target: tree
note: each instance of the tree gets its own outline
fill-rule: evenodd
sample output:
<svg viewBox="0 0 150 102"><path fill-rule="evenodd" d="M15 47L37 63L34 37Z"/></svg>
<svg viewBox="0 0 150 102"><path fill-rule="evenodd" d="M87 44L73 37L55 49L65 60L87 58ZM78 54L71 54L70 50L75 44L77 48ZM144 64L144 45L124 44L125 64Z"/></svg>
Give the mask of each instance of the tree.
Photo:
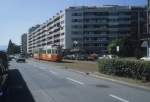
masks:
<svg viewBox="0 0 150 102"><path fill-rule="evenodd" d="M14 47L15 51L14 49L14 54L19 54L20 52L20 46L15 44L14 43Z"/></svg>
<svg viewBox="0 0 150 102"><path fill-rule="evenodd" d="M112 40L109 44L107 48L108 49L108 53L111 54L118 55L116 48L118 45L120 49L121 45L121 39L114 39L116 40Z"/></svg>
<svg viewBox="0 0 150 102"><path fill-rule="evenodd" d="M12 53L13 55L14 49L13 44L11 40L9 40L8 48L7 49L7 53L11 55Z"/></svg>
<svg viewBox="0 0 150 102"><path fill-rule="evenodd" d="M7 52L9 55L15 54L19 54L20 52L20 46L19 46L15 44L10 40L8 45Z"/></svg>
<svg viewBox="0 0 150 102"><path fill-rule="evenodd" d="M111 41L107 48L108 49L108 53L111 54L117 55L123 57L130 57L134 55L133 53L134 53L133 49L131 48L133 48L131 42L128 38L124 38L120 39L116 39ZM119 52L117 52L116 47L119 46Z"/></svg>

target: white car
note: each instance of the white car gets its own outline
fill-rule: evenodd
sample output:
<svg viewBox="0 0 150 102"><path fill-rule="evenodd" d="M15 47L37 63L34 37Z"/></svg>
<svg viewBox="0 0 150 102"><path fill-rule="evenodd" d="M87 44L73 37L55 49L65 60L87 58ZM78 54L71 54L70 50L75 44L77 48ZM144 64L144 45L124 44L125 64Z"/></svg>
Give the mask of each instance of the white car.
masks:
<svg viewBox="0 0 150 102"><path fill-rule="evenodd" d="M102 57L98 57L98 59L108 59L119 58L117 56L113 55L103 55Z"/></svg>
<svg viewBox="0 0 150 102"><path fill-rule="evenodd" d="M150 61L150 57L143 57L139 59L146 61Z"/></svg>

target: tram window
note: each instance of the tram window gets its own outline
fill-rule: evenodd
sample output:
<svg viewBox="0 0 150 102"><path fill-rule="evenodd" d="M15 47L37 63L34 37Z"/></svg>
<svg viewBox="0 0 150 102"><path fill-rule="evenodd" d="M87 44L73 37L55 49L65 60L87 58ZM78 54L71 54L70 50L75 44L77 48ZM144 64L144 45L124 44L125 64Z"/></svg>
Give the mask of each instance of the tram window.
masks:
<svg viewBox="0 0 150 102"><path fill-rule="evenodd" d="M44 52L43 51L42 49L39 49L39 52L40 54Z"/></svg>
<svg viewBox="0 0 150 102"><path fill-rule="evenodd" d="M51 54L52 52L50 48L49 50L48 48L47 53Z"/></svg>
<svg viewBox="0 0 150 102"><path fill-rule="evenodd" d="M43 50L42 53L45 54L46 54L46 50Z"/></svg>
<svg viewBox="0 0 150 102"><path fill-rule="evenodd" d="M58 53L57 49L54 49L54 53L57 54Z"/></svg>
<svg viewBox="0 0 150 102"><path fill-rule="evenodd" d="M35 54L39 53L37 52L39 51L34 51Z"/></svg>
<svg viewBox="0 0 150 102"><path fill-rule="evenodd" d="M58 52L58 50L56 49L51 49L51 53L53 54L57 54Z"/></svg>
<svg viewBox="0 0 150 102"><path fill-rule="evenodd" d="M56 49L52 49L52 53L55 54L56 54Z"/></svg>
<svg viewBox="0 0 150 102"><path fill-rule="evenodd" d="M52 49L52 54L54 54L54 49Z"/></svg>
<svg viewBox="0 0 150 102"><path fill-rule="evenodd" d="M55 53L58 54L58 50L55 50Z"/></svg>

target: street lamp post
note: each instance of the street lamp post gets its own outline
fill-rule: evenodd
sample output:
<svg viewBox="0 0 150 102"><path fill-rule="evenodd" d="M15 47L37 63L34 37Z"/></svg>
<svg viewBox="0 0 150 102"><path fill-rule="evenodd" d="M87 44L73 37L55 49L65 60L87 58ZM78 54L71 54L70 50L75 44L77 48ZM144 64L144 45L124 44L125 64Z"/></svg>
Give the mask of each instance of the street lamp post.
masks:
<svg viewBox="0 0 150 102"><path fill-rule="evenodd" d="M75 59L78 55L76 51L78 50L78 41L74 40L76 41L73 41L74 47Z"/></svg>
<svg viewBox="0 0 150 102"><path fill-rule="evenodd" d="M76 49L78 45L78 41L75 40L73 43L75 47Z"/></svg>
<svg viewBox="0 0 150 102"><path fill-rule="evenodd" d="M116 50L118 55L119 55L120 47L118 46L116 46Z"/></svg>

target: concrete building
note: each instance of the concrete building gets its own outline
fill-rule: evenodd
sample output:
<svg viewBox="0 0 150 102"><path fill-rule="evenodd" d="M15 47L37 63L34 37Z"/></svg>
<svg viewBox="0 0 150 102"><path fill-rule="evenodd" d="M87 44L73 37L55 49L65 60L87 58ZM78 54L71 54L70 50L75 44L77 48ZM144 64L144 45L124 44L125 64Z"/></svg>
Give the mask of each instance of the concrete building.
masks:
<svg viewBox="0 0 150 102"><path fill-rule="evenodd" d="M142 36L143 37L147 32L147 11L146 7L132 7L131 10L131 35L133 38L134 39L140 40Z"/></svg>
<svg viewBox="0 0 150 102"><path fill-rule="evenodd" d="M21 51L22 55L26 55L25 56L27 55L27 34L26 33L22 35L21 38Z"/></svg>
<svg viewBox="0 0 150 102"><path fill-rule="evenodd" d="M148 0L147 11L147 15L148 19L147 20L147 36L145 38L147 50L147 56L150 57L150 0Z"/></svg>
<svg viewBox="0 0 150 102"><path fill-rule="evenodd" d="M76 41L79 43L80 48L82 48L89 52L94 52L98 53L103 54L107 53L107 47L109 43L112 39L117 39L122 37L127 36L130 34L130 26L129 28L130 22L130 8L125 6L106 6L104 7L72 7L66 10L67 21L66 22L67 26L66 30L68 31L64 34L69 34L67 35L68 39L68 47L71 48L73 47L73 42Z"/></svg>
<svg viewBox="0 0 150 102"><path fill-rule="evenodd" d="M148 34L150 34L150 0L148 0L147 11L147 17L148 15L147 24L148 25L147 30Z"/></svg>
<svg viewBox="0 0 150 102"><path fill-rule="evenodd" d="M27 36L27 50L28 54L32 54L33 52L33 34L35 33L33 33L36 29L40 27L40 25L35 25L37 26L34 26L30 28L29 28Z"/></svg>
<svg viewBox="0 0 150 102"><path fill-rule="evenodd" d="M150 0L148 0L147 5L147 32L143 38L142 37L143 42L142 47L146 47L147 52L146 50L146 56L149 57L150 57Z"/></svg>
<svg viewBox="0 0 150 102"><path fill-rule="evenodd" d="M131 44L130 44L133 49L133 53L130 54L136 57L146 56L144 55L146 55L145 51L146 53L145 49L146 51L145 47L141 47L142 42L141 39L142 38L144 37L147 32L147 11L146 7L140 7L136 6L138 7L132 7L131 10L131 31L130 40Z"/></svg>
<svg viewBox="0 0 150 102"><path fill-rule="evenodd" d="M81 49L85 49L88 52L94 52L98 53L103 54L107 53L107 45L114 39L122 38L123 37L130 36L131 34L131 7L125 6L111 6L107 5L109 6L97 7L89 7L85 6L81 7L70 7L58 13L50 19L35 29L28 33L28 51L29 53L33 53L34 49L41 48L45 46L55 45L59 45L60 46L64 49L73 49L75 46L75 41L77 46Z"/></svg>

